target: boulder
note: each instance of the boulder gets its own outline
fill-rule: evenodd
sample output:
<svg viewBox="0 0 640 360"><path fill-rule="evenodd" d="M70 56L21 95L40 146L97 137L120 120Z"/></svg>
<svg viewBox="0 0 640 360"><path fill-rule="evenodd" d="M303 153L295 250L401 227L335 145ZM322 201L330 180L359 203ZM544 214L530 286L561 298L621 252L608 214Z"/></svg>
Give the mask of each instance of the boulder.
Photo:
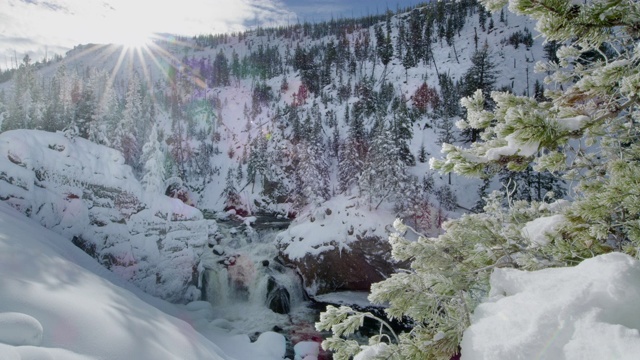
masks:
<svg viewBox="0 0 640 360"><path fill-rule="evenodd" d="M362 237L358 236L356 241L349 243L350 250L341 249L337 246L318 255L308 254L300 259L290 259L283 252L282 256L286 264L295 267L303 279L304 287L309 295L318 295L338 291L369 291L372 283L380 282L391 275L400 266L391 259L391 247L387 240L376 236Z"/></svg>

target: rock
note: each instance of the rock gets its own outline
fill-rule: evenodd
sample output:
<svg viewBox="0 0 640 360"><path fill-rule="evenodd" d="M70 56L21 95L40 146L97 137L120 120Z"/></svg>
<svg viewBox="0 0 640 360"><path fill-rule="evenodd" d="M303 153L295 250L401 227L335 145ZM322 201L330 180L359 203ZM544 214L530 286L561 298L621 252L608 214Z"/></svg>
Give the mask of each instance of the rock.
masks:
<svg viewBox="0 0 640 360"><path fill-rule="evenodd" d="M318 255L308 254L299 260L291 260L285 254L281 254L286 263L294 266L302 277L304 286L309 295L318 295L338 291L369 291L372 283L380 282L392 274L396 269L401 267L391 259L391 248L388 242L376 236L360 237L355 241L349 244L351 251L335 248Z"/></svg>
<svg viewBox="0 0 640 360"><path fill-rule="evenodd" d="M215 220L203 220L200 211L177 200L158 195L147 201L141 186L119 152L81 138L69 139L62 134L31 130L14 130L0 134L0 200L50 229L64 236L103 265L152 295L174 302L190 301L194 294L191 287L197 285L199 260L216 232L217 226Z"/></svg>
<svg viewBox="0 0 640 360"><path fill-rule="evenodd" d="M287 289L283 286L277 283L277 282L273 277L269 277L267 285L267 298L266 300L268 308L277 313L284 314L288 314L290 311L290 295Z"/></svg>

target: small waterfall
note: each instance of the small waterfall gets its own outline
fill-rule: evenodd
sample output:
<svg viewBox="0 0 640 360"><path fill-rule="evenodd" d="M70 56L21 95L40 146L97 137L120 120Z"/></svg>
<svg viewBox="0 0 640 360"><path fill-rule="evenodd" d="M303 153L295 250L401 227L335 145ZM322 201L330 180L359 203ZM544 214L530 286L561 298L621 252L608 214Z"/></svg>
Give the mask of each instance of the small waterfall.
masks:
<svg viewBox="0 0 640 360"><path fill-rule="evenodd" d="M262 266L261 277L258 281L252 300L253 304L261 302L275 312L283 314L289 313L290 309L301 304L305 299L305 294L298 276L295 271L280 264L276 261L262 260Z"/></svg>
<svg viewBox="0 0 640 360"><path fill-rule="evenodd" d="M219 305L227 305L230 297L230 290L228 278L229 278L227 269L223 267L210 269L207 269L204 274L202 287L203 289L203 297L214 306Z"/></svg>
<svg viewBox="0 0 640 360"><path fill-rule="evenodd" d="M285 266L278 260L278 250L274 243L276 230L245 228L242 223L218 222L218 232L211 242L210 249L203 256L199 265L201 279L200 286L204 300L212 304L217 321L227 321L228 330L240 334L256 334L267 331L274 331L284 334L287 340L287 358L294 358L293 346L300 341L310 341L321 342L322 337L315 329L314 323L317 319L318 310L309 306L310 302L305 293L301 279L295 270Z"/></svg>
<svg viewBox="0 0 640 360"><path fill-rule="evenodd" d="M202 286L203 298L214 306L231 305L243 302L249 305L268 308L277 313L288 314L291 309L303 303L306 295L304 291L299 277L295 271L281 264L277 259L277 250L273 244L274 232L264 231L257 232L251 228L243 229L236 227L230 227L220 224L219 229L219 236L207 256L202 258L203 274L203 281Z"/></svg>
<svg viewBox="0 0 640 360"><path fill-rule="evenodd" d="M254 260L249 256L240 254L230 257L222 263L218 263L206 269L203 278L203 298L215 306L232 304L240 301L247 302L252 305L265 306L278 313L283 314L289 313L290 309L302 303L305 299L305 294L298 276L295 271L284 266L273 260Z"/></svg>

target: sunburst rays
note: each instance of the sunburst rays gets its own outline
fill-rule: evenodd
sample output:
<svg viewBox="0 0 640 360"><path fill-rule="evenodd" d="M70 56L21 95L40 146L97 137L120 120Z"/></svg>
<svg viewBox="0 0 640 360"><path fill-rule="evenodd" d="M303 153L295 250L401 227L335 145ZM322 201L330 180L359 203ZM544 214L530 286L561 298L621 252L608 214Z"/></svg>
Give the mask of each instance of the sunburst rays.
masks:
<svg viewBox="0 0 640 360"><path fill-rule="evenodd" d="M198 49L193 43L177 39L173 36L153 34L144 41L134 46L134 42L127 44L96 44L86 45L72 53L64 60L67 64L81 64L90 67L110 69L106 87L110 88L124 87L124 82L137 72L141 81L149 89L153 89L155 80L164 80L168 82L174 81L171 76L172 68L189 77L192 84L203 90L208 88L206 81L192 71L184 71L183 61L175 55L181 49ZM150 90L151 100L157 105L156 93ZM97 99L101 103L107 99ZM121 88L119 92L123 92L126 88Z"/></svg>

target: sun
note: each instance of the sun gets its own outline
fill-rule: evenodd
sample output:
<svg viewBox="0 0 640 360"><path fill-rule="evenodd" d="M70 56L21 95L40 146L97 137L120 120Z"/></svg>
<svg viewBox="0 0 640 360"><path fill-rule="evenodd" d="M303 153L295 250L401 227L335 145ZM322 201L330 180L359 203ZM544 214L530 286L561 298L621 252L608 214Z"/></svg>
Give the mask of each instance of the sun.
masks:
<svg viewBox="0 0 640 360"><path fill-rule="evenodd" d="M128 49L135 49L146 48L151 44L153 37L153 33L139 26L120 26L118 29L113 31L110 36L112 43L123 46Z"/></svg>

